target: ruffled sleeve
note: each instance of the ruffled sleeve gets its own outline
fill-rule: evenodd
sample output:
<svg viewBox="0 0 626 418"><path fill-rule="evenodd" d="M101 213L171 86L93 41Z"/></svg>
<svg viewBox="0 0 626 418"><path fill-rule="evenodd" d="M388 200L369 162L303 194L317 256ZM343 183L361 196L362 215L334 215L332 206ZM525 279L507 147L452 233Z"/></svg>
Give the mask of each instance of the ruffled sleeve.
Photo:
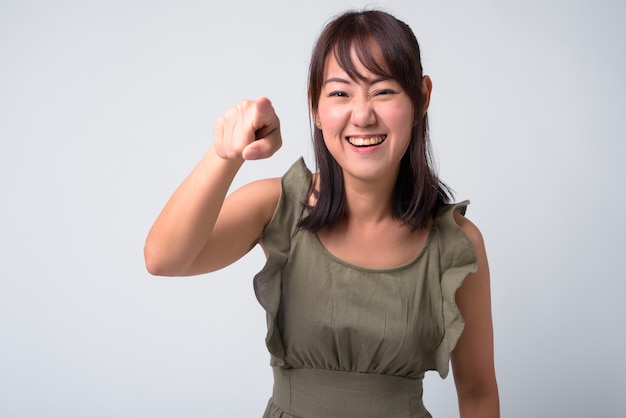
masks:
<svg viewBox="0 0 626 418"><path fill-rule="evenodd" d="M454 219L454 211L465 214L469 201L444 206L440 211L436 219L436 224L440 256L441 286L443 309L444 337L437 351L435 360L436 368L442 378L446 377L449 371L450 356L458 341L464 327L464 320L456 303L455 296L457 290L461 286L468 274L476 272L477 268L477 258L471 241Z"/></svg>
<svg viewBox="0 0 626 418"><path fill-rule="evenodd" d="M271 356L271 366L285 366L285 350L277 323L277 317L281 296L282 271L289 257L291 240L297 229L297 225L303 214L305 208L304 203L310 187L311 173L301 157L291 167L281 179L281 195L275 212L270 222L265 229L262 236L262 241L268 253L267 261L263 268L254 278L254 288L257 299L266 312L267 318L267 327L266 344Z"/></svg>

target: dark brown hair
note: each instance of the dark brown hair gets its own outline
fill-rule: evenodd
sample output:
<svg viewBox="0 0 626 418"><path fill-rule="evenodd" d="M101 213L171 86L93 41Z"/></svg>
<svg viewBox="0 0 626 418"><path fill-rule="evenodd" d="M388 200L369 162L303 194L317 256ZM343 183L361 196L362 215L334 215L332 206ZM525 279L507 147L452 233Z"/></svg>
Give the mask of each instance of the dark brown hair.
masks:
<svg viewBox="0 0 626 418"><path fill-rule="evenodd" d="M317 112L323 82L325 63L328 56L333 53L342 69L353 79L363 79L356 69L349 53L353 47L361 63L372 73L396 80L410 97L414 108L415 120L410 144L400 163L400 168L394 191L394 213L401 220L415 229L426 226L441 206L451 199L451 190L441 182L433 169L428 134L427 114L423 110L425 103L423 87L423 73L418 42L410 27L388 13L376 10L346 12L333 20L324 28L313 50L309 71L308 96L312 114ZM309 213L300 223L300 227L314 232L343 218L345 201L342 170L326 147L321 130L314 126L313 141L317 168L319 172L319 189L316 193L316 204L309 208ZM372 49L372 41L379 47Z"/></svg>

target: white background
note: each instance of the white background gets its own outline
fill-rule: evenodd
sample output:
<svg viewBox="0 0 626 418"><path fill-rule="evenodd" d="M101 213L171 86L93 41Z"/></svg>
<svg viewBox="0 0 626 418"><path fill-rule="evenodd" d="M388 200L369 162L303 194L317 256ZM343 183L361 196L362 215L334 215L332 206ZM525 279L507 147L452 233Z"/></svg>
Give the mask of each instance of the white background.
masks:
<svg viewBox="0 0 626 418"><path fill-rule="evenodd" d="M213 121L228 107L243 98L270 97L281 117L285 146L272 160L246 164L235 186L257 178L281 175L301 154L313 167L306 99L306 75L311 46L327 20L343 9L377 4L339 0L297 1L0 1L0 417L252 417L261 415L271 391L271 373L264 345L265 317L253 294L251 279L264 263L259 250L224 271L196 278L153 278L145 270L141 253L146 232L169 196L210 145ZM464 2L395 0L378 4L412 26L422 46L424 66L434 81L430 131L443 179L455 188L458 199L472 199L468 214L485 236L491 263L496 356L503 417L625 417L623 394L626 373L624 220L626 73L625 5L617 1L488 1ZM425 383L425 403L435 417L458 417L453 381L429 374Z"/></svg>

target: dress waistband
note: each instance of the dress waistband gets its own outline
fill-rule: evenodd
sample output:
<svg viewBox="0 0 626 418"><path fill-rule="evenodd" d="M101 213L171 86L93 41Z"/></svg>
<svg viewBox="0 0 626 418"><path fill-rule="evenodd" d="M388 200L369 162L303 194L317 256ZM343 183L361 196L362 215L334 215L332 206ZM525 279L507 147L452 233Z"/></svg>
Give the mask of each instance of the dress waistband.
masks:
<svg viewBox="0 0 626 418"><path fill-rule="evenodd" d="M313 369L290 369L273 367L274 379L274 387L272 401L274 405L288 414L300 417L373 417L431 417L422 402L422 380L397 376Z"/></svg>

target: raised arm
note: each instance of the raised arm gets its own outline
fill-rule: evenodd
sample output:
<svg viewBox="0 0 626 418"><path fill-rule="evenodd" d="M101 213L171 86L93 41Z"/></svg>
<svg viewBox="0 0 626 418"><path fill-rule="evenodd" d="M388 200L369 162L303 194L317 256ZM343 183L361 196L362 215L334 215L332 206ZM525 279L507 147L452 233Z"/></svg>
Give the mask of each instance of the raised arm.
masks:
<svg viewBox="0 0 626 418"><path fill-rule="evenodd" d="M499 398L494 365L493 328L492 324L489 268L485 249L481 233L475 225L459 214L455 214L457 222L469 237L474 247L478 260L478 268L476 272L468 276L457 292L456 300L465 321L464 330L452 354L452 367L458 396L460 413L461 418L499 418Z"/></svg>
<svg viewBox="0 0 626 418"><path fill-rule="evenodd" d="M277 204L280 192L279 178L252 182L226 197L227 192L244 160L268 158L281 146L280 123L269 100L263 97L256 101L243 101L228 110L216 123L214 129L214 144L170 198L149 232L144 249L146 267L151 274L169 276L186 276L213 271L229 265L247 253L258 241L263 229L270 219Z"/></svg>

